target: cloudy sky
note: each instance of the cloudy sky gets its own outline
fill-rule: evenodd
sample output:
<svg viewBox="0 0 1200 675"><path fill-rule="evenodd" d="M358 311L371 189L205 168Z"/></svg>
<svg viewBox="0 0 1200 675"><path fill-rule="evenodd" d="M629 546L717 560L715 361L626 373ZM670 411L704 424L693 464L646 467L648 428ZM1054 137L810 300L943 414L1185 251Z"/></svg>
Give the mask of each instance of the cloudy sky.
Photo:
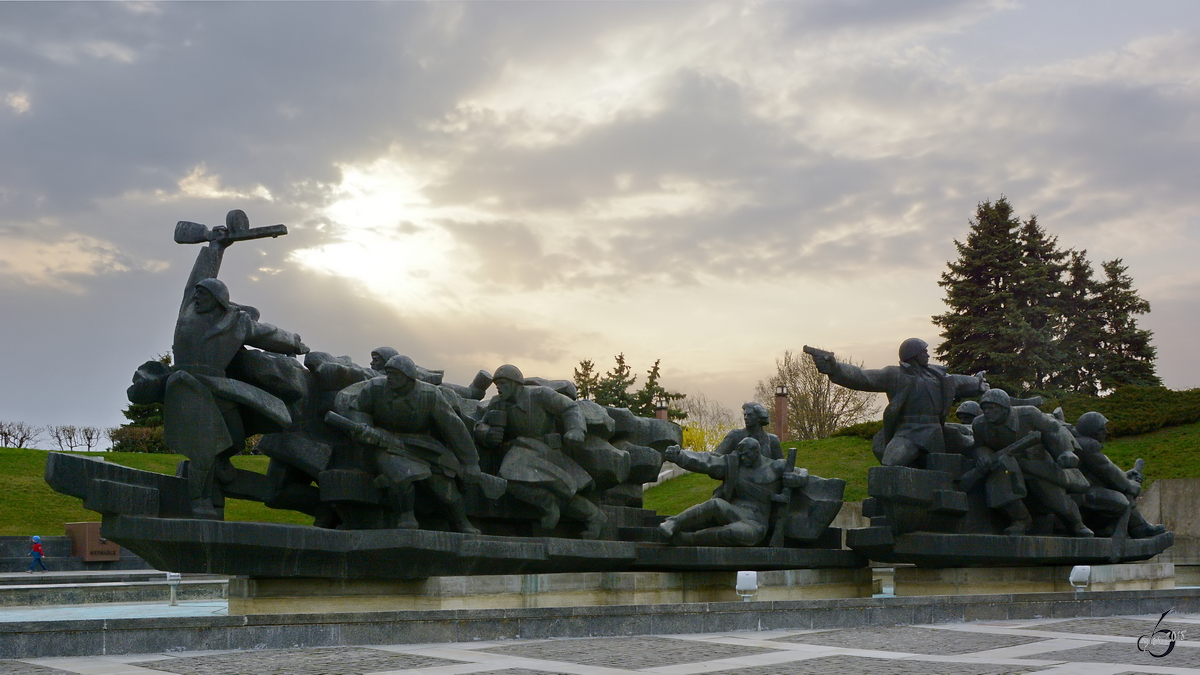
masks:
<svg viewBox="0 0 1200 675"><path fill-rule="evenodd" d="M1160 373L1171 388L1200 387L1200 361L1194 354L1200 317L1200 7L1192 2L863 0L838 2L106 3L0 3L0 342L7 353L0 382L0 421L115 426L133 368L169 348L182 286L197 250L170 239L177 219L220 225L229 208L245 209L253 225L288 224L289 236L233 245L222 273L236 301L258 307L266 321L300 333L311 347L367 361L371 347L390 345L460 382L507 361L543 377L567 377L581 358L608 366L619 351L641 372L661 357L666 386L738 405L784 352L808 342L877 366L894 363L897 343L913 334L937 342L930 316L944 310L937 281L978 202L1003 196L1095 262L1121 256L1154 311L1140 322L1155 331Z"/></svg>

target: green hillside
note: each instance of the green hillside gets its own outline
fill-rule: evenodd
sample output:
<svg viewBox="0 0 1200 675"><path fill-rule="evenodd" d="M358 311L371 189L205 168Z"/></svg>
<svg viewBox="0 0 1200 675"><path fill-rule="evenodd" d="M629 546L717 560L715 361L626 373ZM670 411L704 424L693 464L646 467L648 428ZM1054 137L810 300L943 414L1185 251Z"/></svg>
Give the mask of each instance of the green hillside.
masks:
<svg viewBox="0 0 1200 675"><path fill-rule="evenodd" d="M1165 428L1146 434L1110 439L1105 446L1106 454L1123 469L1130 469L1139 456L1146 461L1146 489L1157 478L1200 478L1200 423ZM870 449L870 441L859 437L847 436L784 444L785 448L797 446L797 466L807 468L811 474L827 478L841 478L847 481L845 501L858 501L866 497L867 468L878 465ZM688 474L647 490L644 497L645 506L665 515L673 515L710 497L718 482L703 475Z"/></svg>
<svg viewBox="0 0 1200 675"><path fill-rule="evenodd" d="M101 515L83 508L81 500L58 493L51 489L43 479L48 452L43 450L1 448L0 453L0 482L5 488L0 494L0 535L63 535L65 522L99 521ZM227 499L226 518L232 520L311 524L312 518L300 513L270 509L260 503ZM178 454L110 453L78 453L90 456L101 456L114 463L133 468L174 475L176 464L184 458ZM232 459L236 467L265 474L268 458L262 456L239 456Z"/></svg>

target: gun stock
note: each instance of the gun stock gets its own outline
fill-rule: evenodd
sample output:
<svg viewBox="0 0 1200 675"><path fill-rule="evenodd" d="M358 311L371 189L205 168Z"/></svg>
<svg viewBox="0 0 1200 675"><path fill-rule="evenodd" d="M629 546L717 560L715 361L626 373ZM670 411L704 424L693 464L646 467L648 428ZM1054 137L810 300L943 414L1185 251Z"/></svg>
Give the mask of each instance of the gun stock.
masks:
<svg viewBox="0 0 1200 675"><path fill-rule="evenodd" d="M178 221L175 228L174 237L175 242L181 244L191 244L211 242L218 238L217 231L202 224L188 221ZM280 224L276 225L236 230L219 229L227 233L225 239L231 242L265 238L269 237L273 238L288 234L287 225Z"/></svg>

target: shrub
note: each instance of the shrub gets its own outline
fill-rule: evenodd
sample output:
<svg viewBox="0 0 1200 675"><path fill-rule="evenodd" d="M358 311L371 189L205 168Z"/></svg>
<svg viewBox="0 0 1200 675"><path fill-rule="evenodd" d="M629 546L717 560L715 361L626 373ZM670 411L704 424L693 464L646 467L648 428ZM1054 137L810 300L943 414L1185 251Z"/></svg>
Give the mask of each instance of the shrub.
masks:
<svg viewBox="0 0 1200 675"><path fill-rule="evenodd" d="M1100 397L1070 393L1051 398L1042 406L1042 410L1049 412L1061 405L1067 423L1074 423L1082 413L1092 411L1100 412L1109 420L1108 431L1111 436L1125 436L1147 433L1165 427L1194 423L1200 420L1200 389L1177 391L1163 387L1129 386L1120 388L1106 396Z"/></svg>
<svg viewBox="0 0 1200 675"><path fill-rule="evenodd" d="M871 440L878 431L882 429L883 424L882 420L873 420L850 425L842 428L835 431L831 436L838 437L858 437Z"/></svg>
<svg viewBox="0 0 1200 675"><path fill-rule="evenodd" d="M108 432L109 438L113 444L112 451L117 452L156 453L169 454L164 440L163 427L149 427L127 426L110 429Z"/></svg>

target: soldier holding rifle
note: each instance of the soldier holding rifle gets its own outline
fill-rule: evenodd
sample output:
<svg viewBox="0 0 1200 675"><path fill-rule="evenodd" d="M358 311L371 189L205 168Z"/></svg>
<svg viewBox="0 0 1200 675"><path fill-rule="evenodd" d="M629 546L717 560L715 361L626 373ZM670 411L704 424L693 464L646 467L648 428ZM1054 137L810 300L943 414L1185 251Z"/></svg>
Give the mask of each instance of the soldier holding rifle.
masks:
<svg viewBox="0 0 1200 675"><path fill-rule="evenodd" d="M243 415L255 419L260 428L282 430L292 425L286 405L278 398L254 386L226 377L226 371L236 354L246 345L290 356L310 351L297 335L258 321L258 310L232 303L226 285L217 278L225 250L232 242L287 234L284 225L250 229L246 214L239 209L228 212L226 226L209 229L200 224L181 221L175 226L176 243L210 243L199 252L185 288L173 338L174 369L150 361L140 368L128 393L134 403L164 402L164 437L168 448L189 458L188 483L193 515L199 518L221 519L224 499L220 484L233 482L236 473L228 458L244 449L246 433Z"/></svg>
<svg viewBox="0 0 1200 675"><path fill-rule="evenodd" d="M397 354L389 359L384 368L387 377L372 379L352 405L357 420L348 420L333 413L327 415L326 421L350 431L358 441L379 447L374 457L374 464L389 501L399 515L398 528L419 528L414 512L416 482L421 481L447 510L451 524L458 531L471 534L480 534L466 517L463 499L456 485L456 478L468 483L481 483L484 479L479 467L479 458L469 431L436 386L420 380L418 368L411 358Z"/></svg>
<svg viewBox="0 0 1200 675"><path fill-rule="evenodd" d="M1087 481L1078 469L1079 458L1074 451L1076 445L1070 433L1058 420L1032 406L1013 406L1007 393L999 389L991 389L979 400L983 414L972 421L973 438L978 447L977 471L988 476L988 506L1003 508L1012 522L1003 533L1013 535L1025 534L1033 523L1025 501L1027 497L1038 509L1055 514L1066 525L1072 536L1093 538L1094 534L1082 521L1077 504L1066 493L1088 490ZM1007 448L1032 435L1032 442L1007 452ZM970 471L962 480L971 482Z"/></svg>

